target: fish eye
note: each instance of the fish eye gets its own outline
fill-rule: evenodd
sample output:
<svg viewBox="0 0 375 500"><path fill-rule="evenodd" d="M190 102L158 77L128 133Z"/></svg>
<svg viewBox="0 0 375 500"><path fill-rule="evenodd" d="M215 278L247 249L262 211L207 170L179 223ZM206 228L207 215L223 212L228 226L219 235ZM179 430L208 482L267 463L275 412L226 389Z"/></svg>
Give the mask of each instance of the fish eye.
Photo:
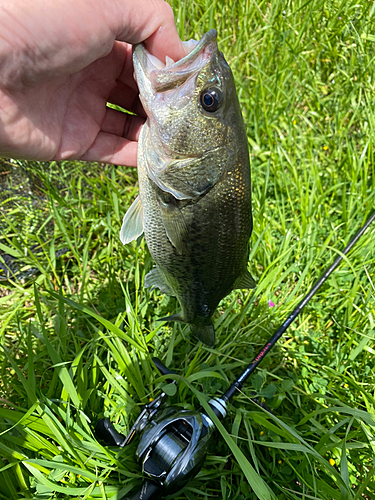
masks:
<svg viewBox="0 0 375 500"><path fill-rule="evenodd" d="M215 112L220 106L222 102L222 95L219 89L215 88L209 88L204 90L201 94L200 98L200 102L202 106L206 111L211 112Z"/></svg>

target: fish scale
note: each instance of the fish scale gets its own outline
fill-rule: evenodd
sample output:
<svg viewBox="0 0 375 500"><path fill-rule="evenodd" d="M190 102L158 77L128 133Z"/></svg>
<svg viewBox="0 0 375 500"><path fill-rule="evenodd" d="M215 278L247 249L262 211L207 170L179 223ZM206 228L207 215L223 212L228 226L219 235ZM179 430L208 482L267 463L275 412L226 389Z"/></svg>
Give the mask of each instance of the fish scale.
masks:
<svg viewBox="0 0 375 500"><path fill-rule="evenodd" d="M215 339L212 317L220 301L235 288L249 288L255 285L247 269L249 253L249 241L252 230L250 169L246 134L230 68L217 48L216 32L211 29L184 59L161 69L155 68L150 62L145 48L141 45L136 47L133 57L135 73L147 119L139 137L138 156L139 196L125 215L120 237L125 245L143 233L156 267L145 277L145 285L177 297L181 308L179 313L162 319L173 321L182 321L189 324L193 335L211 347Z"/></svg>

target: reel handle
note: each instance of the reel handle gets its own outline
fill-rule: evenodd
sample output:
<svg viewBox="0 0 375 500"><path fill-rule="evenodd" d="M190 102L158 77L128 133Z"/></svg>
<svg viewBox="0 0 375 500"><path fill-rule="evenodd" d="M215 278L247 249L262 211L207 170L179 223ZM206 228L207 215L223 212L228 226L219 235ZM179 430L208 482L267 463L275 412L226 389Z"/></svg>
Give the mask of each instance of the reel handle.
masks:
<svg viewBox="0 0 375 500"><path fill-rule="evenodd" d="M103 418L98 421L95 427L95 434L98 439L103 441L109 446L117 446L122 447L125 445L126 437L118 432L117 432L115 428L108 418Z"/></svg>
<svg viewBox="0 0 375 500"><path fill-rule="evenodd" d="M159 358L155 357L153 357L152 360L155 366L161 375L175 374L176 373L170 370L163 364ZM167 379L168 383L174 382L175 381L171 379Z"/></svg>

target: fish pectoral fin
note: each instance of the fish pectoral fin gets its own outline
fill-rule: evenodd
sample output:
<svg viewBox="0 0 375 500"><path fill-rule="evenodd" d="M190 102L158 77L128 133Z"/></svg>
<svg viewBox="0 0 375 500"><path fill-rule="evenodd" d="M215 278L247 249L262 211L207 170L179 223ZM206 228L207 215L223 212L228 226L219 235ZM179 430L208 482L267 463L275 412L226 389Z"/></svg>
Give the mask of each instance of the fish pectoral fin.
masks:
<svg viewBox="0 0 375 500"><path fill-rule="evenodd" d="M181 255L187 252L186 241L188 234L188 229L183 215L175 200L168 202L159 199L159 204L161 212L163 224L168 238L170 242L175 248L178 254Z"/></svg>
<svg viewBox="0 0 375 500"><path fill-rule="evenodd" d="M145 159L145 169L150 180L161 190L172 195L175 198L179 200L196 200L212 188L218 181L224 173L228 160L228 148L223 146L218 147L210 150L197 157L190 158L176 159L160 154L155 147L149 134L146 139L148 153Z"/></svg>
<svg viewBox="0 0 375 500"><path fill-rule="evenodd" d="M256 287L256 283L255 281L250 274L248 270L246 270L244 274L239 277L236 281L234 287L234 289L252 289Z"/></svg>
<svg viewBox="0 0 375 500"><path fill-rule="evenodd" d="M211 320L208 324L201 325L191 324L190 325L191 334L209 347L213 347L215 343L215 332L213 324Z"/></svg>
<svg viewBox="0 0 375 500"><path fill-rule="evenodd" d="M151 290L158 288L160 291L162 293L173 296L174 294L165 280L162 274L159 269L155 267L145 276L144 285L147 288L151 288Z"/></svg>
<svg viewBox="0 0 375 500"><path fill-rule="evenodd" d="M138 195L124 216L122 225L120 233L120 238L121 242L125 245L136 239L143 234L143 206Z"/></svg>
<svg viewBox="0 0 375 500"><path fill-rule="evenodd" d="M223 174L228 160L228 150L222 146L209 151L196 158L182 159L172 159L165 169L158 174L158 180L175 198L182 199L190 199L194 200L205 194L216 184Z"/></svg>

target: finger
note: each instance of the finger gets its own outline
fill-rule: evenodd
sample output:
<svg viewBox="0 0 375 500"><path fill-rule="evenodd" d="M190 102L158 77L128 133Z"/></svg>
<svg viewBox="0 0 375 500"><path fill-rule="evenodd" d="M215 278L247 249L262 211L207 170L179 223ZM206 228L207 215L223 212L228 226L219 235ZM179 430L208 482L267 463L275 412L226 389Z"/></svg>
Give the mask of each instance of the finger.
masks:
<svg viewBox="0 0 375 500"><path fill-rule="evenodd" d="M115 110L111 108L107 108L105 117L101 128L102 132L126 138L132 141L138 141L140 130L145 121L144 118L132 115L127 114L123 112Z"/></svg>
<svg viewBox="0 0 375 500"><path fill-rule="evenodd" d="M108 102L120 106L125 109L133 112L140 116L146 117L142 105L139 99L138 89L135 90L126 84L119 80L124 76L127 78L126 72L122 72L114 88L111 92L108 98Z"/></svg>
<svg viewBox="0 0 375 500"><path fill-rule="evenodd" d="M133 44L144 42L147 49L155 56L164 61L167 55L176 61L187 55L187 51L180 39L177 32L172 9L164 0L128 0L114 4L121 7L116 14L116 39Z"/></svg>
<svg viewBox="0 0 375 500"><path fill-rule="evenodd" d="M92 145L80 159L87 161L103 162L118 165L123 165L135 167L137 164L137 153L138 143L115 135L103 132L100 132Z"/></svg>
<svg viewBox="0 0 375 500"><path fill-rule="evenodd" d="M134 74L133 59L132 54L133 50L133 46L128 43L119 41L115 41L113 46L112 53L119 62L121 66L118 76L117 74L115 79L120 81L128 87L126 88L133 90L134 92L138 92L138 88L133 76Z"/></svg>
<svg viewBox="0 0 375 500"><path fill-rule="evenodd" d="M176 27L172 9L168 3L164 2L164 12L162 17L160 26L156 29L152 35L145 40L144 44L147 50L164 62L165 60L165 56L169 56L175 61L176 61L182 58L187 54L187 50L180 39Z"/></svg>

